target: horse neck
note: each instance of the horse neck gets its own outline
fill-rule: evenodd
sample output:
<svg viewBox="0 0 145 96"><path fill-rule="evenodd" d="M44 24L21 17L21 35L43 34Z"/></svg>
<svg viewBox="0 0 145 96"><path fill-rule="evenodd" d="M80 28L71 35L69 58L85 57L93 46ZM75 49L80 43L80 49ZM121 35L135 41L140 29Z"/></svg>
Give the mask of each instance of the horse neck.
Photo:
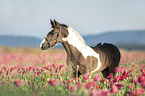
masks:
<svg viewBox="0 0 145 96"><path fill-rule="evenodd" d="M69 56L73 56L77 57L78 54L83 53L81 54L85 53L85 48L86 50L87 46L84 41L82 37L75 31L71 28L68 28L69 35L65 38L61 39L64 41L62 43L66 51Z"/></svg>

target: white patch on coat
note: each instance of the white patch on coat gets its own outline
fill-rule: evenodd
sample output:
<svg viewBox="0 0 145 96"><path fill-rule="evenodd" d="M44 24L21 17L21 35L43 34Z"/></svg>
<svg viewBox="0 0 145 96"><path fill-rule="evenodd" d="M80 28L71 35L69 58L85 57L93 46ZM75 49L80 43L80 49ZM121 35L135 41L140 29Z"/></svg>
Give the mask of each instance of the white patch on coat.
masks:
<svg viewBox="0 0 145 96"><path fill-rule="evenodd" d="M98 62L98 66L90 73L93 73L100 69L101 65L100 58L99 59L99 54L94 51L90 46L86 45L84 39L77 33L79 32L77 32L73 29L70 27L68 29L69 34L66 38L62 38L63 41L67 41L68 43L74 47L76 47L78 49L85 59L87 59L88 56L92 56L96 58L97 58Z"/></svg>
<svg viewBox="0 0 145 96"><path fill-rule="evenodd" d="M45 41L45 39L43 39L40 45L40 49L42 46L42 45Z"/></svg>

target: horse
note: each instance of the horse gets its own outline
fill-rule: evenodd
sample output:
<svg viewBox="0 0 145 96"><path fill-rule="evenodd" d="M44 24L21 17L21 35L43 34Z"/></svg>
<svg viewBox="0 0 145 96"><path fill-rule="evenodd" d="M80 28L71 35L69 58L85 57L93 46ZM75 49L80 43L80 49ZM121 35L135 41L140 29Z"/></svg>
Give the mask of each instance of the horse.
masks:
<svg viewBox="0 0 145 96"><path fill-rule="evenodd" d="M67 55L66 62L69 69L72 73L72 77L79 77L80 75L88 73L88 74L101 72L102 73L104 78L108 78L106 77L111 73L113 73L113 76L115 76L115 72L113 70L117 67L119 66L120 58L120 52L118 48L114 45L109 43L100 43L98 44L94 47L89 46L85 43L84 39L80 36L78 32L73 29L72 27L68 26L65 24L61 24L54 19L55 20L51 20L50 18L51 27L52 25L50 32L45 36L40 45L41 50L45 50L52 47L57 43L61 43L66 51Z"/></svg>

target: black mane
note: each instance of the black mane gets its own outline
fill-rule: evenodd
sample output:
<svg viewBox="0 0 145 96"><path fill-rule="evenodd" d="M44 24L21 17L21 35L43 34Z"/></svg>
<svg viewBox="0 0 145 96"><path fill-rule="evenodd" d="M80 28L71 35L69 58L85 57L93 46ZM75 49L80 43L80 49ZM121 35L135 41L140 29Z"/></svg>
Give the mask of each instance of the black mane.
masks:
<svg viewBox="0 0 145 96"><path fill-rule="evenodd" d="M67 28L69 27L65 24L59 24L62 26Z"/></svg>

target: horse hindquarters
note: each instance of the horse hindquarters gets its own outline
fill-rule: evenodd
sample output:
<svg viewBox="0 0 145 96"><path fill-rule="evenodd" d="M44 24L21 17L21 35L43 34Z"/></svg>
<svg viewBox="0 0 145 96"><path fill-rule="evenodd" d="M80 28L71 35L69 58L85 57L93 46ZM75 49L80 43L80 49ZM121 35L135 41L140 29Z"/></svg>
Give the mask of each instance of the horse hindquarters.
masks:
<svg viewBox="0 0 145 96"><path fill-rule="evenodd" d="M110 66L109 67L109 73L113 73L113 77L114 77L116 73L114 71L115 67L118 67L119 66L120 58L120 50L119 52L118 48L116 48L116 52L113 54L115 54L113 60L112 58L112 62Z"/></svg>
<svg viewBox="0 0 145 96"><path fill-rule="evenodd" d="M101 51L99 52L103 55L101 57L103 62L102 63L101 61L102 65L104 65L102 66L103 70L101 71L102 73L104 78L108 78L106 77L110 74L108 73L113 73L113 76L115 76L115 72L114 71L115 67L118 67L120 60L120 53L117 47L111 44L105 43L102 45L98 44L100 45L96 46ZM104 67L104 69L103 67L104 66L106 66L106 68Z"/></svg>

